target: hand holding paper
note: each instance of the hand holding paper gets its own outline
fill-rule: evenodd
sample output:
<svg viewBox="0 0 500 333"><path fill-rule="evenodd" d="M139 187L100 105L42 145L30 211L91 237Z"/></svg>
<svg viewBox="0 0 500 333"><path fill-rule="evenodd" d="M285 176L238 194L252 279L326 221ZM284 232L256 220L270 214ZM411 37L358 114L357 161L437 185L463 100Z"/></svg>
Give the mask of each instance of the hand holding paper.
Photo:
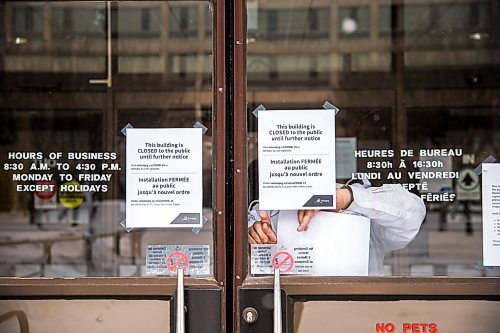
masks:
<svg viewBox="0 0 500 333"><path fill-rule="evenodd" d="M336 205L337 209L327 209L321 211L338 212L347 209L350 205L353 199L351 192L348 187L343 187L341 188L337 188L336 193ZM309 224L313 218L319 210L298 210L297 213L298 222L299 226L297 227L297 231L301 232L302 231L307 231Z"/></svg>
<svg viewBox="0 0 500 333"><path fill-rule="evenodd" d="M262 220L256 222L249 228L248 233L248 240L250 244L275 244L277 240L276 235L272 228L271 220L266 211L259 211L259 215Z"/></svg>
<svg viewBox="0 0 500 333"><path fill-rule="evenodd" d="M301 232L302 231L307 231L308 229L309 224L314 216L320 210L298 210L297 212L298 224L297 231Z"/></svg>

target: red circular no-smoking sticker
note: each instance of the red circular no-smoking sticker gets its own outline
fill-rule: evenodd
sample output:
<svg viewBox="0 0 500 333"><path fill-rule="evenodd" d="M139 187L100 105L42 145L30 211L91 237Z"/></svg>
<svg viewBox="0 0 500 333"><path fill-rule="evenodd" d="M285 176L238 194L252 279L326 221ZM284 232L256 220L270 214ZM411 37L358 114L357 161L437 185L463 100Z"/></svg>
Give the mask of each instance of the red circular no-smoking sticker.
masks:
<svg viewBox="0 0 500 333"><path fill-rule="evenodd" d="M286 273L292 270L294 264L294 260L292 256L289 252L285 251L279 251L273 256L272 260L272 264L275 269L279 269L281 273Z"/></svg>
<svg viewBox="0 0 500 333"><path fill-rule="evenodd" d="M175 272L180 268L181 268L185 271L186 271L189 264L189 261L187 256L185 253L176 251L178 252L173 252L167 257L166 261L166 265L169 269L171 272Z"/></svg>

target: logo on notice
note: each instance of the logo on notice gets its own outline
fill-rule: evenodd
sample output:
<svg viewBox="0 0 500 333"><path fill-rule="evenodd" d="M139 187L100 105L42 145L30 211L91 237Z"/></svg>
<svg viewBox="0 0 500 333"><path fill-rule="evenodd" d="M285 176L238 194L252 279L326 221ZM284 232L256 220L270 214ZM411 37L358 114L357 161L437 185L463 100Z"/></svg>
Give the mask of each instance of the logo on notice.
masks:
<svg viewBox="0 0 500 333"><path fill-rule="evenodd" d="M305 207L323 207L332 206L333 200L333 195L314 195L302 206Z"/></svg>
<svg viewBox="0 0 500 333"><path fill-rule="evenodd" d="M200 214L198 213L181 213L170 223L173 224L185 224L187 225L200 224L201 219L200 218Z"/></svg>

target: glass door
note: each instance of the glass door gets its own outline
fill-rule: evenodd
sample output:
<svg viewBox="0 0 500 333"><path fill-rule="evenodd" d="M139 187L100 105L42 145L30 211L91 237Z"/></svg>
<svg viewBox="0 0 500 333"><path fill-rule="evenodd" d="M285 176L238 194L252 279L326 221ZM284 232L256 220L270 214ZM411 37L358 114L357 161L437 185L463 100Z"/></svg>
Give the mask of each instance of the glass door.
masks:
<svg viewBox="0 0 500 333"><path fill-rule="evenodd" d="M222 289L225 279L224 202L225 182L223 121L225 92L214 93L214 85L223 86L224 65L224 38L219 43L220 55L215 55L215 30L223 31L224 3L216 4L209 1L65 1L27 2L7 1L0 5L1 28L0 65L2 76L0 90L0 148L2 196L0 200L0 247L2 286L0 315L14 311L34 330L57 330L62 325L73 331L89 331L88 320L92 331L125 329L155 332L178 328L176 306L183 303L190 311L185 317L186 331L221 332L223 316L221 311ZM61 308L89 314L75 322ZM62 314L59 321L45 319L44 311ZM166 215L178 213L181 218L158 218L160 208ZM117 322L114 318L123 311L130 313ZM185 297L180 298L179 283L184 285ZM195 208L185 211L175 208L183 205ZM184 280L177 280L180 271Z"/></svg>
<svg viewBox="0 0 500 333"><path fill-rule="evenodd" d="M235 92L244 102L235 101L236 143L247 148L243 156L237 154L235 163L244 175L236 174L242 185L238 192L245 202L234 204L240 232L236 233L235 272L239 304L237 320L240 332L276 331L276 319L282 319L283 332L351 331L356 332L408 332L467 331L469 323L483 332L494 330L498 313L499 269L489 256L500 258L493 245L498 235L491 211L491 201L497 194L490 184L500 153L489 138L498 138L498 62L494 56L498 49L498 1L436 1L425 3L418 1L283 1L246 0L235 5ZM336 208L307 207L307 199L291 208L288 202L304 194L308 184L328 192L323 186L334 180L329 193L336 195ZM318 123L318 112L330 113L337 108L333 130L305 133L310 124L326 128L326 122ZM317 184L314 178L322 163L334 160L335 176ZM319 151L317 146L306 146L307 141L317 134L319 146L327 149L332 142L336 147L315 159L303 158ZM479 309L484 316L473 325L468 318ZM276 270L280 271L281 294L276 292ZM274 299L281 300L281 314L276 315ZM368 230L361 228L360 217L369 219ZM236 23L245 16L246 25Z"/></svg>

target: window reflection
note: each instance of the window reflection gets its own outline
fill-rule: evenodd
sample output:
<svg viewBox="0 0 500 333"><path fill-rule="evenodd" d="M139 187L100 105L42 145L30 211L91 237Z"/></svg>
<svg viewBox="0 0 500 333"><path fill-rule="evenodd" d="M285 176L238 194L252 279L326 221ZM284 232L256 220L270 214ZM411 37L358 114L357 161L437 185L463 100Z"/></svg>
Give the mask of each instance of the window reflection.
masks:
<svg viewBox="0 0 500 333"><path fill-rule="evenodd" d="M257 21L255 25L249 28L248 34L250 38L270 40L274 40L278 42L285 42L289 39L300 39L304 38L311 39L327 39L329 34L329 17L325 7L321 8L310 7L310 8L281 9L265 8L258 11Z"/></svg>
<svg viewBox="0 0 500 333"><path fill-rule="evenodd" d="M122 7L118 13L118 28L123 39L124 38L159 38L161 33L161 7L145 8L132 8Z"/></svg>
<svg viewBox="0 0 500 333"><path fill-rule="evenodd" d="M0 185L3 194L0 200L0 276L148 276L146 266L146 244L190 244L209 245L212 258L209 271L213 272L212 169L212 12L208 2L194 1L87 2L82 1L24 2L11 1L0 3L0 68L2 79L0 83ZM127 124L140 128L192 127L197 121L209 128L203 139L203 214L207 221L201 230L175 229L127 230L121 225L125 218L125 137L121 131ZM108 70L108 45L111 50L111 69L112 85L90 84L90 80L105 78ZM81 157L70 158L70 153L100 153L108 156L100 160ZM17 189L37 185L46 185L49 190L26 191ZM63 185L67 188L85 187L90 190L62 191ZM111 23L107 18L107 2L111 9ZM112 34L109 40L106 32L110 23ZM49 154L60 154L58 158L49 158ZM29 155L12 155L8 153L25 153ZM43 179L31 179L34 175Z"/></svg>
<svg viewBox="0 0 500 333"><path fill-rule="evenodd" d="M66 7L53 8L52 13L51 27L54 37L62 39L82 39L97 38L101 37L105 32L106 18L105 10L101 5L101 8L72 8L67 5Z"/></svg>
<svg viewBox="0 0 500 333"><path fill-rule="evenodd" d="M340 7L339 10L340 36L343 38L365 38L369 36L370 20L370 14L368 6L352 6L348 7Z"/></svg>
<svg viewBox="0 0 500 333"><path fill-rule="evenodd" d="M42 7L39 6L35 7L29 6L24 7L19 7L14 9L13 14L13 32L17 35L28 35L31 37L41 37L43 28L42 23Z"/></svg>

